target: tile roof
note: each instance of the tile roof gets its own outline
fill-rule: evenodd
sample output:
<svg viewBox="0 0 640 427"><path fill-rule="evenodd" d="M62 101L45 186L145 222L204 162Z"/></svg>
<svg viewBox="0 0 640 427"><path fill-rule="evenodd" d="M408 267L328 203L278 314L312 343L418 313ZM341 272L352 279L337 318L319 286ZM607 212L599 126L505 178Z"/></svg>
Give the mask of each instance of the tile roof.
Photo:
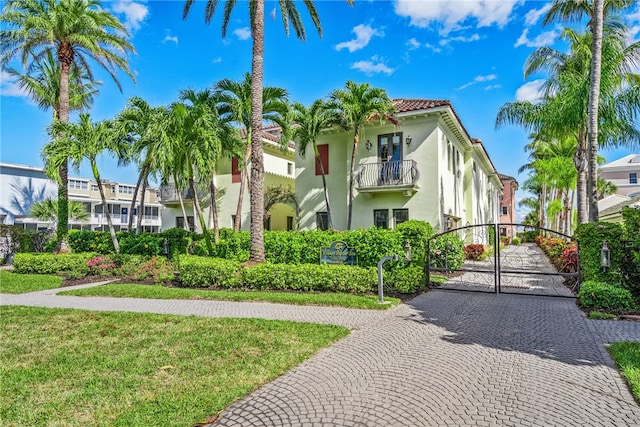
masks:
<svg viewBox="0 0 640 427"><path fill-rule="evenodd" d="M406 112L435 108L444 106L448 106L453 108L449 100L412 99L399 98L391 100L399 113Z"/></svg>
<svg viewBox="0 0 640 427"><path fill-rule="evenodd" d="M507 180L518 181L515 178L504 174L498 173L498 175L499 179L503 180Z"/></svg>

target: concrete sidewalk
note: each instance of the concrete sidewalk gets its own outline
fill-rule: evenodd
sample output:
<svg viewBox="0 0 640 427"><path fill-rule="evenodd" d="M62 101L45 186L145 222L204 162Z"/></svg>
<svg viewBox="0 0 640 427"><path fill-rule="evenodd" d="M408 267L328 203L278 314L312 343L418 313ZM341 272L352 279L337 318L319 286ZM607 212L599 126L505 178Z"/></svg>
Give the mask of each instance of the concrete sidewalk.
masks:
<svg viewBox="0 0 640 427"><path fill-rule="evenodd" d="M587 320L572 299L517 295L472 293L434 290L387 312L336 308L286 306L278 304L56 296L57 289L20 295L0 295L0 304L71 308L95 310L149 312L218 317L255 317L338 324L354 329L353 333L225 410L211 426L438 426L442 425L569 426L640 426L640 411L604 347L608 341L640 340L640 322Z"/></svg>

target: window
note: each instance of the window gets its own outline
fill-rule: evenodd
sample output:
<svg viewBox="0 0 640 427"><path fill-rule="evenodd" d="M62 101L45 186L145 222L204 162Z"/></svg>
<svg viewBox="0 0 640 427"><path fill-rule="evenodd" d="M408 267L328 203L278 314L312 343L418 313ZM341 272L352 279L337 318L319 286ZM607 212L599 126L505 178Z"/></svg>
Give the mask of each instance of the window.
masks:
<svg viewBox="0 0 640 427"><path fill-rule="evenodd" d="M133 186L122 185L118 185L118 192L121 194L133 194L135 189L135 187Z"/></svg>
<svg viewBox="0 0 640 427"><path fill-rule="evenodd" d="M87 190L88 188L88 182L74 179L69 179L68 182L68 188L71 189L76 189Z"/></svg>
<svg viewBox="0 0 640 427"><path fill-rule="evenodd" d="M231 161L231 165L232 183L237 183L241 182L241 174L240 172L238 159L236 157L232 157Z"/></svg>
<svg viewBox="0 0 640 427"><path fill-rule="evenodd" d="M508 207L506 206L501 206L501 215L508 215Z"/></svg>
<svg viewBox="0 0 640 427"><path fill-rule="evenodd" d="M373 211L374 215L374 225L375 227L384 228L388 228L388 209L378 209L380 210L375 210Z"/></svg>
<svg viewBox="0 0 640 427"><path fill-rule="evenodd" d="M292 216L287 216L287 231L289 231L293 230L294 222L294 217Z"/></svg>
<svg viewBox="0 0 640 427"><path fill-rule="evenodd" d="M99 189L97 185L92 185L91 188L92 191L98 191Z"/></svg>
<svg viewBox="0 0 640 427"><path fill-rule="evenodd" d="M195 231L195 227L194 218L193 216L187 216L188 226L190 231ZM184 217L180 216L181 217L176 217L176 227L179 228L184 228Z"/></svg>
<svg viewBox="0 0 640 427"><path fill-rule="evenodd" d="M329 144L323 144L317 146L319 154L319 162L316 158L315 169L315 175L317 176L322 175L322 170L323 170L325 175L329 174ZM321 168L322 165L322 169Z"/></svg>
<svg viewBox="0 0 640 427"><path fill-rule="evenodd" d="M637 173L635 172L631 173L629 173L629 184L638 184Z"/></svg>
<svg viewBox="0 0 640 427"><path fill-rule="evenodd" d="M327 212L317 212L316 215L316 225L318 230L320 230L324 231L328 230L328 216Z"/></svg>
<svg viewBox="0 0 640 427"><path fill-rule="evenodd" d="M394 227L403 222L408 221L409 218L408 209L393 209L393 211Z"/></svg>
<svg viewBox="0 0 640 427"><path fill-rule="evenodd" d="M287 174L289 175L293 175L293 163L289 162L287 164Z"/></svg>

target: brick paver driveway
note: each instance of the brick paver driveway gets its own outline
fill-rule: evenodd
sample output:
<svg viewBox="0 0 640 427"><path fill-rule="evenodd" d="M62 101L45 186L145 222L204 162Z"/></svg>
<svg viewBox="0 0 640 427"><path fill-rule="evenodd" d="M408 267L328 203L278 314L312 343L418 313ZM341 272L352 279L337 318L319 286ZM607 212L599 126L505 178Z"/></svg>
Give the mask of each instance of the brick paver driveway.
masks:
<svg viewBox="0 0 640 427"><path fill-rule="evenodd" d="M640 340L640 324L634 322L590 321L576 308L574 300L532 296L433 291L400 307L378 322L356 331L330 348L324 350L286 375L265 386L223 412L213 426L490 426L640 426L640 410L608 356L603 343L612 340Z"/></svg>

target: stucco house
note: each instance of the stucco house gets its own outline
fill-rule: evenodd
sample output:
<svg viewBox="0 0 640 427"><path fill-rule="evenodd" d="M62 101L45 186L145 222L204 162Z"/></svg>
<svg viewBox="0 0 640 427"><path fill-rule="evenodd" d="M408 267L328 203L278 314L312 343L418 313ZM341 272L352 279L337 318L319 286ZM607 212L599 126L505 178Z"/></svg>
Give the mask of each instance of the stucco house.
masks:
<svg viewBox="0 0 640 427"><path fill-rule="evenodd" d="M51 228L53 224L38 220L29 216L31 206L34 202L57 198L57 184L48 178L41 167L36 167L10 163L0 163L0 218L2 223L20 225L27 229L39 230ZM69 177L68 184L69 200L82 202L90 216L89 220L84 222L69 220L69 228L106 231L108 227L104 209L97 184L94 180L78 177ZM135 185L105 180L102 183L106 195L108 207L116 231L126 230L128 225L128 215ZM151 232L159 232L161 223L161 206L158 200L158 188L147 188L143 216L141 222L142 231ZM139 201L134 209L134 229L137 220Z"/></svg>
<svg viewBox="0 0 640 427"><path fill-rule="evenodd" d="M293 192L295 185L295 169L294 148L293 143L283 149L279 142L281 132L278 126L271 125L263 127L264 175L264 190L271 186L289 186ZM239 164L243 161L233 157L221 159L216 165L215 187L223 195L218 198L218 225L222 228L232 228L235 218L240 191L241 175ZM161 188L160 196L163 207L162 230L183 226L184 219L175 185L169 184ZM296 229L296 211L293 206L283 203L276 203L269 211L269 215L265 222L265 230L289 230ZM187 219L190 229L198 232L202 231L198 220L194 216L192 206L192 198L190 191L186 190L181 193L187 213ZM249 184L245 183L240 225L242 230L250 230L250 205ZM214 228L210 221L208 205L203 211L209 229Z"/></svg>
<svg viewBox="0 0 640 427"><path fill-rule="evenodd" d="M617 188L616 193L632 197L640 194L640 154L632 154L598 167L598 176L603 179L612 182Z"/></svg>
<svg viewBox="0 0 640 427"><path fill-rule="evenodd" d="M499 201L503 186L482 142L468 134L449 100L394 99L400 124L372 124L362 129L356 159L352 222L353 229L375 226L389 228L409 219L417 219L429 222L435 229L444 230L469 225L497 222ZM319 151L326 175L333 225L337 229L346 229L350 162L353 145L353 131L347 132L334 127L323 131L317 140ZM296 154L296 193L300 208L299 229L322 229L326 227L326 210L321 176L314 157L310 154L303 158Z"/></svg>
<svg viewBox="0 0 640 427"><path fill-rule="evenodd" d="M513 224L517 223L516 212L516 199L515 194L518 188L518 181L513 177L502 174L497 174L503 186L503 190L500 198L499 217L499 224ZM500 236L512 238L516 236L516 228L512 225L500 225L499 230Z"/></svg>

